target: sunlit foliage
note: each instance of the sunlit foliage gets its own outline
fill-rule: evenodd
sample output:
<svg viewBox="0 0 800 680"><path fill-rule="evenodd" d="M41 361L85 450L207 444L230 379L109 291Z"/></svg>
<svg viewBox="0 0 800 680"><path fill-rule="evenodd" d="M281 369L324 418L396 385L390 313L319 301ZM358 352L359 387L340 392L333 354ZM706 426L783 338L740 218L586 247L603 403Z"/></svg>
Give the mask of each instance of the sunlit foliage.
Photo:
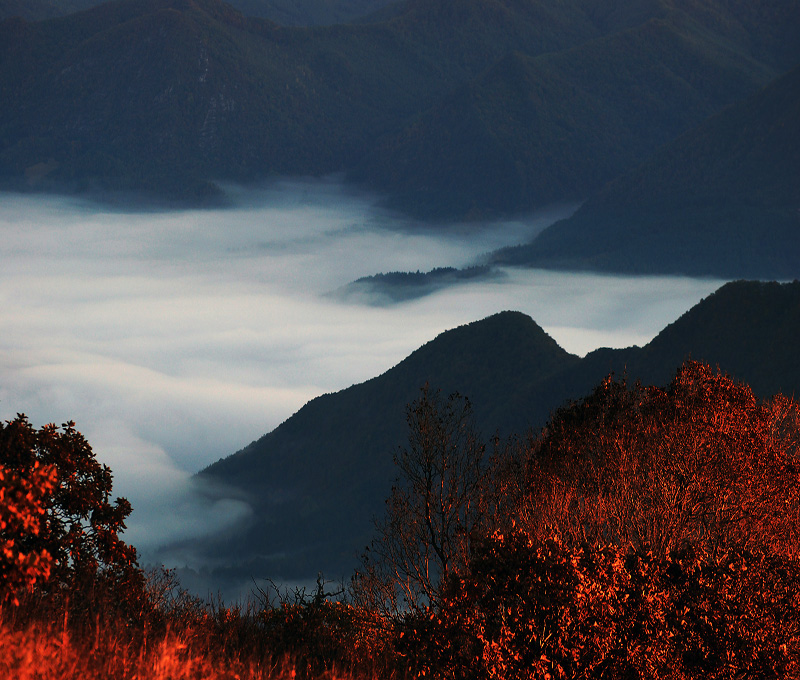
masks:
<svg viewBox="0 0 800 680"><path fill-rule="evenodd" d="M257 617L262 638L273 656L293 659L296 674L304 678L319 678L334 669L346 669L357 675L380 672L380 676L393 675L397 657L393 644L393 629L391 621L375 610L343 600L344 588L327 592L325 583L320 575L315 590L310 595L302 588L280 594L276 589L277 598L269 598L263 590L259 590L262 607Z"/></svg>
<svg viewBox="0 0 800 680"><path fill-rule="evenodd" d="M122 541L120 534L125 528L124 520L132 512L129 502L121 497L111 503L112 477L110 469L97 461L89 444L71 422L58 429L54 424L35 429L24 416L0 425L0 461L7 482L17 489L16 500L25 500L26 506L14 505L14 494L3 505L2 513L17 517L17 521L2 529L2 540L13 541L24 554L38 557L37 581L42 590L54 595L96 586L102 583L119 600L139 597L143 581L136 560L136 550Z"/></svg>
<svg viewBox="0 0 800 680"><path fill-rule="evenodd" d="M167 627L132 628L125 619L106 620L102 626L74 627L70 620L48 618L43 615L33 620L19 621L19 607L11 611L0 608L0 677L18 680L227 680L298 680L302 678L333 680L372 680L393 677L390 673L360 672L349 665L340 667L330 663L329 668L309 675L305 661L288 655L272 654L254 615L235 608L220 608L202 615L182 616ZM363 663L368 668L369 658Z"/></svg>
<svg viewBox="0 0 800 680"><path fill-rule="evenodd" d="M667 388L635 386L609 376L587 398L560 408L540 434L487 452L474 427L469 402L456 395L447 400L426 388L408 410L409 444L396 458L400 474L370 553L350 590L328 591L322 577L310 595L301 589L271 598L259 589L260 601L250 608L203 601L183 593L172 572L161 570L144 577L135 564L135 553L118 538L130 507L123 501L110 505L110 472L97 464L86 441L72 427L33 429L22 416L0 429L0 565L4 601L0 605L0 676L137 680L324 678L459 678L469 680L800 678L800 408L782 395L759 402L749 388L702 364L687 361Z"/></svg>
<svg viewBox="0 0 800 680"><path fill-rule="evenodd" d="M781 394L761 403L748 387L695 362L686 362L666 389L626 384L624 380L606 379L588 398L559 410L526 454L518 519L530 534L541 540L556 538L570 546L615 544L621 547L664 554L687 545L701 545L715 555L734 549L762 549L797 558L800 547L800 408Z"/></svg>
<svg viewBox="0 0 800 680"><path fill-rule="evenodd" d="M716 558L693 546L665 555L625 550L617 546L569 548L557 541L536 542L520 529L506 534L497 532L477 545L469 573L452 582L448 597L440 611L420 620L410 619L406 653L416 661L418 676L443 674L450 677L511 679L586 678L779 678L800 676L800 563L772 554L733 553Z"/></svg>
<svg viewBox="0 0 800 680"><path fill-rule="evenodd" d="M686 362L667 388L647 387L608 377L588 398L561 408L537 437L509 448L489 469L494 478L481 489L502 492L504 503L483 498L482 507L496 511L482 526L494 524L494 530L469 532L469 564L450 573L435 607L410 609L399 620L398 650L409 659L416 677L509 678L667 678L800 677L800 450L800 411L795 403L780 395L761 403L748 387L697 362Z"/></svg>
<svg viewBox="0 0 800 680"><path fill-rule="evenodd" d="M26 476L21 475L0 459L0 602L9 601L18 605L20 592L31 592L35 586L49 578L52 565L52 556L46 548L37 545L30 537L37 537L42 533L45 522L45 505L47 496L52 493L55 485L56 472L54 468L35 463Z"/></svg>

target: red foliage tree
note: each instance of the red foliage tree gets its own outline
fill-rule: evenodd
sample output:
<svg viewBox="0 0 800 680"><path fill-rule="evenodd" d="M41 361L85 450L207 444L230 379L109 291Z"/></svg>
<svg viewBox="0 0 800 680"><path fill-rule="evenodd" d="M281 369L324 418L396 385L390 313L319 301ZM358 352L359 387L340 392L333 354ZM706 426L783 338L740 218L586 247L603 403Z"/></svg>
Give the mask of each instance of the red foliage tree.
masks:
<svg viewBox="0 0 800 680"><path fill-rule="evenodd" d="M47 549L37 545L29 537L37 537L44 531L46 518L45 499L54 489L56 477L55 468L43 466L36 462L25 478L0 461L0 585L0 601L10 601L18 605L21 592L33 590L37 584L44 582L51 576L52 556Z"/></svg>
<svg viewBox="0 0 800 680"><path fill-rule="evenodd" d="M399 643L401 651L414 661L416 675L508 680L568 678L800 678L800 408L782 395L760 403L748 387L695 362L685 363L667 388L632 386L609 377L588 398L559 409L539 437L516 455L516 463L496 468L518 478L495 481L495 488L509 488L510 516L496 517L494 532L471 535L468 565L451 574L438 608L407 615Z"/></svg>
<svg viewBox="0 0 800 680"><path fill-rule="evenodd" d="M558 678L800 678L800 562L776 555L741 553L718 558L691 546L665 556L623 550L617 546L568 548L557 541L537 542L520 529L504 534L498 532L475 544L469 572L452 581L440 611L408 621L404 652L416 662L416 675L506 680L548 680Z"/></svg>
<svg viewBox="0 0 800 680"><path fill-rule="evenodd" d="M759 403L749 387L696 362L685 363L667 388L628 386L622 381L607 379L587 399L560 409L527 454L524 498L517 513L520 524L542 541L554 536L569 546L614 544L664 554L687 544L702 545L716 554L731 549L768 549L795 557L800 549L800 408L781 394Z"/></svg>
<svg viewBox="0 0 800 680"><path fill-rule="evenodd" d="M0 530L0 540L13 545L18 555L30 556L5 565L11 581L33 583L52 593L105 584L119 596L139 596L143 591L143 576L137 565L135 550L123 542L119 535L125 528L124 521L131 511L129 502L121 497L111 503L112 477L110 469L97 461L89 444L70 421L61 428L47 424L40 429L33 428L24 415L0 425L0 459L5 488L0 509L5 525Z"/></svg>

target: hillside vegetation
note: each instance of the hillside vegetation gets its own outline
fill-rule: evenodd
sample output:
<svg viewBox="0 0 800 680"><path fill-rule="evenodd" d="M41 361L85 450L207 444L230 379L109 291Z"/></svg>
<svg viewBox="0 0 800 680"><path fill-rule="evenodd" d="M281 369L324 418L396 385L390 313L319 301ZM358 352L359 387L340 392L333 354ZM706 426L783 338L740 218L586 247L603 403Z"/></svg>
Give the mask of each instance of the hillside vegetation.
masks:
<svg viewBox="0 0 800 680"><path fill-rule="evenodd" d="M581 199L613 177L638 165L660 146L761 87L800 60L800 16L791 0L773 0L755 5L743 2L617 2L484 0L409 0L374 20L350 25L291 27L247 16L218 0L114 0L68 16L35 22L8 18L0 27L0 182L16 189L137 190L151 196L194 202L219 198L215 180L249 181L284 174L316 175L339 172L390 195L392 205L430 217L475 217L520 212L550 201Z"/></svg>
<svg viewBox="0 0 800 680"><path fill-rule="evenodd" d="M800 125L800 66L744 101L734 105L659 150L647 162L603 187L570 218L552 225L529 245L503 251L494 259L498 262L576 269L594 269L647 273L653 272L791 279L800 275L800 264L795 256L800 250Z"/></svg>
<svg viewBox="0 0 800 680"><path fill-rule="evenodd" d="M299 26L328 25L364 19L392 4L392 0L232 0L229 4L246 16L263 18L282 25ZM0 0L0 19L18 17L31 21L40 20L64 16L101 4L107 0Z"/></svg>
<svg viewBox="0 0 800 680"><path fill-rule="evenodd" d="M90 448L71 424L34 429L23 416L0 426L0 541L4 542L0 562L0 671L17 678L151 680L305 678L607 678L800 678L800 407L782 394L760 401L749 388L701 363L684 362L666 387L645 386L608 376L589 395L556 411L538 435L491 448L477 436L469 401L426 388L407 409L407 444L396 457L398 476L373 540L349 586L331 594L320 577L315 592L296 591L274 601L265 591L250 609L200 601L180 592L170 572L141 573L133 550L118 539L128 508L122 498L109 506L110 471L97 465ZM76 545L76 563L62 557ZM94 499L86 506L65 499ZM76 467L93 473L75 476Z"/></svg>
<svg viewBox="0 0 800 680"><path fill-rule="evenodd" d="M738 282L727 284L672 323L644 347L597 350L582 359L565 351L528 316L515 312L505 312L447 332L423 346L390 370L364 383L310 401L283 424L239 452L217 462L199 475L205 486L247 501L255 511L253 521L240 527L241 533L191 547L212 559L224 554L230 566L214 576L220 580L257 572L283 578L313 579L320 570L333 579L348 574L372 532L372 518L381 513L395 474L391 455L404 441L403 407L418 397L420 387L426 383L448 394L454 392L470 396L479 432L488 437L496 433L502 438L541 427L564 401L586 393L611 372L654 384L666 384L677 367L688 357L715 365L750 383L761 398L780 392L790 396L800 394L800 366L796 360L796 338L800 328L800 284Z"/></svg>

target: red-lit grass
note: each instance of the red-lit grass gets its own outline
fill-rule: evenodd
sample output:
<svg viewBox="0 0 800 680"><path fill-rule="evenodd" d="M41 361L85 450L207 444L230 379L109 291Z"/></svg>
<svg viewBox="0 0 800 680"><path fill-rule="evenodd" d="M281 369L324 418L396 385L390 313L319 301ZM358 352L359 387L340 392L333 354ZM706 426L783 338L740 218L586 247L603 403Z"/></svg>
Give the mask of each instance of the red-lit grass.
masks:
<svg viewBox="0 0 800 680"><path fill-rule="evenodd" d="M353 636L353 628L336 630L338 609L347 617L354 608L325 601L320 618L309 603L261 611L203 603L187 598L164 610L150 610L134 617L120 613L108 602L91 594L78 608L68 602L24 601L18 606L8 604L0 606L0 677L18 680L287 680L370 680L397 677L384 658L373 657L371 644L360 629L361 645ZM310 616L315 619L306 627L299 621ZM319 640L322 630L326 640Z"/></svg>
<svg viewBox="0 0 800 680"><path fill-rule="evenodd" d="M47 678L53 680L99 680L109 678L144 680L193 680L201 678L211 680L255 680L293 677L290 664L281 662L267 663L223 653L210 654L206 644L199 643L197 629L174 631L169 629L157 632L127 629L123 623L96 625L93 630L72 631L69 624L32 619L21 624L13 612L6 608L0 615L0 677L28 680Z"/></svg>
<svg viewBox="0 0 800 680"><path fill-rule="evenodd" d="M104 631L92 639L81 639L56 625L33 621L23 628L16 628L11 621L3 620L0 624L0 674L20 680L32 680L41 678L64 679L82 678L88 680L107 678L178 679L203 677L208 678L244 678L271 677L267 675L242 674L240 664L230 665L223 671L207 660L194 655L185 640L179 635L170 634L146 641L150 644L137 644L132 639L120 636L120 631Z"/></svg>

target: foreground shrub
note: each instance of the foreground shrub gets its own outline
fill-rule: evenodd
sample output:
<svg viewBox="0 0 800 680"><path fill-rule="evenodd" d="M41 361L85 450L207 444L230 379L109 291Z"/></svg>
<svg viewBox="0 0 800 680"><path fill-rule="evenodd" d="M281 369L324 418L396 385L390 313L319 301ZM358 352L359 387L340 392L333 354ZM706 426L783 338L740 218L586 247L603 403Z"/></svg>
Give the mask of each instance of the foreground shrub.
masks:
<svg viewBox="0 0 800 680"><path fill-rule="evenodd" d="M69 599L76 605L83 599L79 594L84 589L107 589L110 598L133 611L140 609L145 580L137 563L135 550L119 538L132 507L123 497L111 502L112 478L110 469L97 461L89 444L70 421L61 428L50 424L36 430L21 414L16 419L0 425L0 541L5 547L2 567L5 577L2 587L5 599L18 599L19 588L24 585L29 589L35 585L41 595Z"/></svg>
<svg viewBox="0 0 800 680"><path fill-rule="evenodd" d="M781 394L767 401L757 401L749 387L696 362L686 362L667 388L632 385L609 376L589 397L558 410L539 436L505 455L487 488L503 490L504 502L471 501L498 512L469 535L468 565L449 575L436 606L406 615L398 649L412 661L415 675L508 680L536 678L800 678L800 561L800 408Z"/></svg>
<svg viewBox="0 0 800 680"><path fill-rule="evenodd" d="M409 412L410 446L397 457L403 477L393 491L376 541L351 590L356 606L325 592L322 580L310 596L303 590L251 609L202 602L181 593L171 573L162 570L146 581L131 549L118 538L130 508L122 498L110 504L111 476L71 424L34 430L22 416L0 428L0 575L5 576L0 614L0 677L107 678L139 680L436 677L468 680L726 678L800 678L800 408L784 396L758 402L748 388L698 363L687 362L665 390L606 379L589 397L559 410L541 434L523 447L508 446L489 456L474 431L468 402L455 396L446 402L426 391Z"/></svg>
<svg viewBox="0 0 800 680"><path fill-rule="evenodd" d="M53 492L56 481L56 472L53 467L40 465L37 460L24 476L8 466L6 462L0 459L0 603L11 602L17 606L23 593L31 594L36 587L49 579L53 560L51 553L44 547L38 544L36 538L42 534L46 526L46 505L48 495Z"/></svg>
<svg viewBox="0 0 800 680"><path fill-rule="evenodd" d="M287 608L268 611L203 602L182 595L163 609L149 611L149 616L132 619L118 608L104 601L86 603L98 616L71 618L69 603L46 600L25 600L18 606L0 606L0 677L18 680L198 680L296 680L303 677L318 680L368 680L402 677L371 654L374 648L370 639L358 644L359 631L375 631L369 626L333 625L349 608L331 603L322 606L319 619L309 618L304 626L296 626ZM169 573L160 575L170 584ZM347 612L343 619L353 621ZM337 639L344 630L348 635Z"/></svg>
<svg viewBox="0 0 800 680"><path fill-rule="evenodd" d="M314 593L308 595L304 589L297 589L293 592L277 593L278 601L273 605L265 592L261 591L263 610L257 615L263 630L263 638L272 653L292 658L299 678L317 678L339 669L360 676L373 674L380 678L400 677L404 665L396 654L393 644L393 625L388 619L376 611L341 600L344 589L331 593L325 592L325 583L320 576Z"/></svg>
<svg viewBox="0 0 800 680"><path fill-rule="evenodd" d="M691 547L661 558L650 553L626 552L617 547L568 549L556 541L536 542L517 529L508 534L497 533L477 543L469 573L451 583L447 599L439 611L408 619L404 645L407 655L417 660L416 675L511 680L566 678L800 678L800 564L776 555L740 554L717 557Z"/></svg>
<svg viewBox="0 0 800 680"><path fill-rule="evenodd" d="M27 615L23 623L18 620L19 608L12 612L0 610L0 677L18 680L214 680L287 680L296 676L289 658L261 658L244 650L228 648L218 639L214 639L215 627L193 626L178 630L150 631L144 628L132 630L128 622L122 619L112 620L107 616L96 626L74 628L71 623Z"/></svg>
<svg viewBox="0 0 800 680"><path fill-rule="evenodd" d="M157 680L298 677L371 677L378 672L389 678L393 672L390 638L381 633L381 619L370 612L330 600L321 590L313 597L260 610L200 601L181 591L171 571L157 570L147 578L136 562L136 551L120 539L131 508L126 499L111 500L112 472L97 461L91 448L72 423L35 429L23 415L0 426L0 651L0 678L153 678Z"/></svg>
<svg viewBox="0 0 800 680"><path fill-rule="evenodd" d="M800 556L800 407L782 394L764 402L756 399L749 387L696 362L686 362L667 388L632 386L609 377L588 398L560 409L523 457L525 462L522 497L515 512L519 523L541 541L553 537L570 546L612 544L638 551L651 550L662 556L691 543L721 555L732 550L770 551L789 556Z"/></svg>

